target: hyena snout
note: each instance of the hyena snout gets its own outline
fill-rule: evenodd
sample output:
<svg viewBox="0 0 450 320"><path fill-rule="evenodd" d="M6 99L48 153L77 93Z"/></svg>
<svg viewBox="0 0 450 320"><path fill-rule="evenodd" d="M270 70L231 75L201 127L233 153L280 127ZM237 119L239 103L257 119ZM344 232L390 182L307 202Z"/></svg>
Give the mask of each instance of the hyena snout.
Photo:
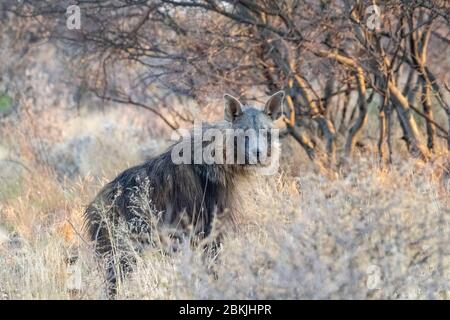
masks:
<svg viewBox="0 0 450 320"><path fill-rule="evenodd" d="M270 143L264 138L262 138L257 140L252 143L251 139L246 141L245 152L245 157L246 163L255 164L265 164L269 160L272 155L272 147Z"/></svg>

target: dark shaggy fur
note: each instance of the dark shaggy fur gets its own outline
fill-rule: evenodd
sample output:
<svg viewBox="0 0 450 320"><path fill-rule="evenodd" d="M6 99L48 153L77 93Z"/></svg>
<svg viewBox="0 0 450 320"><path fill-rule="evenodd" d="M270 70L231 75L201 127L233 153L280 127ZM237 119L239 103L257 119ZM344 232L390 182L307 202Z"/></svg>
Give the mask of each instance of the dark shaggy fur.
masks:
<svg viewBox="0 0 450 320"><path fill-rule="evenodd" d="M181 227L184 231L190 227L196 233L192 235L196 239L203 239L211 234L214 217L219 214L232 214L226 210L232 202L235 180L235 176L243 173L242 168L230 166L195 165L175 165L171 160L171 149L144 164L128 169L104 187L86 210L86 219L90 236L96 243L96 250L99 254L108 258L108 279L112 291L115 291L118 270L123 275L130 266L131 257L121 252L113 258L114 246L121 246L113 239L115 232L112 228L119 224L121 218L126 221L129 229L134 234L145 234L151 231L151 227L146 219L146 215L162 213L159 224ZM151 212L146 212L136 200L144 193L151 201Z"/></svg>

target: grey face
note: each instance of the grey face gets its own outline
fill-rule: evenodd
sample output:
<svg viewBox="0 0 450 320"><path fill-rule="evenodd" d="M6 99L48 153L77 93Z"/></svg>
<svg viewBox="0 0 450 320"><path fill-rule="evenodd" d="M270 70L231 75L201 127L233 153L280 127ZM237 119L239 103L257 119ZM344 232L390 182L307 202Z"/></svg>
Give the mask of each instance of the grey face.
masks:
<svg viewBox="0 0 450 320"><path fill-rule="evenodd" d="M241 155L241 159L244 159L245 164L254 164L263 162L270 156L271 150L270 145L271 129L273 128L272 119L263 112L252 107L244 107L241 115L236 118L232 125L233 132L236 136L235 147L238 156Z"/></svg>
<svg viewBox="0 0 450 320"><path fill-rule="evenodd" d="M272 150L272 136L273 122L281 113L284 96L284 92L280 91L270 97L265 106L263 111L249 106L244 106L235 98L225 94L225 119L231 122L231 127L235 136L234 143L235 156L237 157L237 163L248 164L264 164L270 158Z"/></svg>

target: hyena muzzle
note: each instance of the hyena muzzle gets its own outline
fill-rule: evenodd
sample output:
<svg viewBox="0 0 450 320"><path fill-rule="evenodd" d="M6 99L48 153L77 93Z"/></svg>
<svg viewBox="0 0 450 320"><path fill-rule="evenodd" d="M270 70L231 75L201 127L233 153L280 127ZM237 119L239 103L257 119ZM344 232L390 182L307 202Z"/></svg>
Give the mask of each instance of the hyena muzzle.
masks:
<svg viewBox="0 0 450 320"><path fill-rule="evenodd" d="M175 152L183 143L190 142L188 151L193 157L196 150L195 135L182 139L160 155L140 165L127 169L102 189L85 211L86 228L95 245L95 250L105 261L110 298L116 297L117 283L133 266L133 254L140 251L147 245L154 245L162 242L158 231L167 228L170 240L180 239L189 235L192 242L197 244L209 238L213 238L205 247L205 252L214 255L219 244L220 234L212 234L214 221L232 218L231 205L238 189L238 177L254 175L252 168L264 166L262 154L272 158L276 148L271 133L274 127L273 122L282 112L284 94L281 90L270 97L262 110L243 105L236 98L225 94L225 119L203 128L202 132L209 128L221 133L224 137L220 144L216 134L214 141L207 142L203 141L198 145L202 149L213 146L213 156L223 155L222 161L205 162L192 160L185 162L174 161L174 154L180 156L179 151ZM260 132L265 131L269 132L263 138L249 139L248 131ZM235 133L231 140L228 132ZM169 251L175 248L171 246Z"/></svg>

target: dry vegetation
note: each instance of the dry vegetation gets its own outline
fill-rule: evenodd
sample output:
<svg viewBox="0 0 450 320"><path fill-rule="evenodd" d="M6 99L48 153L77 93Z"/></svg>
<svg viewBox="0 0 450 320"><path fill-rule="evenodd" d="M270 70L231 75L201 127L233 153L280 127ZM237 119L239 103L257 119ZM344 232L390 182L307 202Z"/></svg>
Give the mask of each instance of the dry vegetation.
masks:
<svg viewBox="0 0 450 320"><path fill-rule="evenodd" d="M255 184L243 183L239 215L240 229L228 233L217 269L219 277L216 281L206 273L199 251L188 247L173 256L163 256L157 248L150 248L143 257L139 257L136 271L120 289L119 298L199 298L285 298L289 299L300 298L404 298L449 299L449 245L450 223L449 186L443 185L442 166L446 158L444 153L429 163L398 157L392 166L383 168L368 154L351 163L351 170L343 170L333 176L315 173L305 155L298 154L295 167L284 158L283 168L294 175L282 173L269 179L262 179ZM60 179L50 166L41 164L29 145L29 137L17 134L14 141L20 148L25 169L15 164L14 178L2 179L0 218L4 237L0 246L0 289L3 298L12 299L34 298L81 299L104 298L104 274L83 232L82 213L85 206L105 180L129 165L130 151L138 149L138 138L124 149L121 140L126 131L115 131L114 135L102 138L104 143L113 143L104 151L114 155L114 169L108 173L92 171L75 179ZM112 167L111 159L94 151L87 155L97 168ZM374 289L370 284L373 270L379 270L380 278ZM69 263L74 255L79 257L73 266ZM295 144L285 139L285 149ZM77 119L64 124L70 127Z"/></svg>
<svg viewBox="0 0 450 320"><path fill-rule="evenodd" d="M237 229L227 230L215 280L207 271L200 250L187 245L174 255L163 255L157 246L137 256L136 271L119 287L118 297L125 299L366 299L450 299L450 194L449 21L449 8L446 1L383 1L382 30L368 30L366 8L375 1L222 1L208 0L180 1L160 0L150 1L100 0L83 4L83 28L79 31L66 30L65 1L4 1L0 5L0 220L0 299L106 299L104 270L83 229L82 212L103 184L122 170L161 152L170 142L171 129L191 126L194 119L210 120L221 116L223 92L229 92L248 102L260 102L270 93L284 88L287 98L281 167L278 175L241 182Z"/></svg>

